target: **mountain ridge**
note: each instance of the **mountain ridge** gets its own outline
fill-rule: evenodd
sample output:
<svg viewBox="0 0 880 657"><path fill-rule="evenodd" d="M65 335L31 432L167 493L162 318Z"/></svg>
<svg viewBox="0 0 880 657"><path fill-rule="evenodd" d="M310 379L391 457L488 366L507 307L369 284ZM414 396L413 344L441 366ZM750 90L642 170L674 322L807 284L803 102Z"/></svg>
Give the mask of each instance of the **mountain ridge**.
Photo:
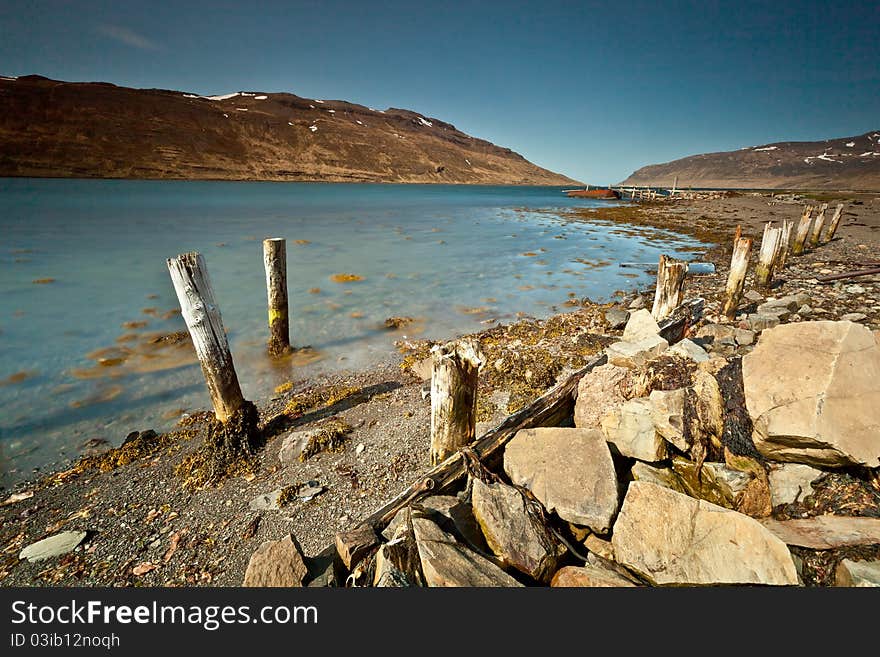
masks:
<svg viewBox="0 0 880 657"><path fill-rule="evenodd" d="M694 155L664 163L644 166L633 173L620 184L671 187L676 176L680 188L691 187L789 189L846 189L866 191L880 190L880 129L855 136L816 141L788 141L745 147L738 150Z"/></svg>
<svg viewBox="0 0 880 657"><path fill-rule="evenodd" d="M105 82L63 82L36 75L0 78L0 176L171 179L542 185L566 185L582 183L533 164L514 151L459 131L453 124L409 110L394 108L379 110L341 100L307 99L288 92L242 91L211 96L166 89L136 89Z"/></svg>

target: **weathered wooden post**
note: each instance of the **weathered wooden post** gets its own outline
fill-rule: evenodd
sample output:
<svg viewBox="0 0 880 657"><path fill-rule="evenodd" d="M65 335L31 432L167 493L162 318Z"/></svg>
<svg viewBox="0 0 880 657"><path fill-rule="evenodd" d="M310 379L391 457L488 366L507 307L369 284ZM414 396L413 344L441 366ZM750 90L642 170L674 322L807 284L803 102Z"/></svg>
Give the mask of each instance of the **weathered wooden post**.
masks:
<svg viewBox="0 0 880 657"><path fill-rule="evenodd" d="M657 323L669 316L674 309L681 305L683 297L683 286L687 270L687 263L661 254L659 260L654 302L651 313Z"/></svg>
<svg viewBox="0 0 880 657"><path fill-rule="evenodd" d="M773 269L776 256L778 252L778 247L781 236L781 229L772 227L772 223L767 223L765 227L755 271L755 283L758 288L768 288L772 280Z"/></svg>
<svg viewBox="0 0 880 657"><path fill-rule="evenodd" d="M844 204L840 202L836 207L830 223L828 231L824 240L824 243L830 242L833 238L841 220Z"/></svg>
<svg viewBox="0 0 880 657"><path fill-rule="evenodd" d="M742 236L742 227L741 225L737 225L734 236L733 241L734 246L736 245L738 241Z"/></svg>
<svg viewBox="0 0 880 657"><path fill-rule="evenodd" d="M796 229L794 241L792 245L792 255L799 256L803 254L806 240L810 230L811 218L813 207L809 205L805 207Z"/></svg>
<svg viewBox="0 0 880 657"><path fill-rule="evenodd" d="M819 246L822 231L824 227L825 219L825 214L828 207L828 203L823 203L820 208L820 210L815 220L809 240L809 246L813 249Z"/></svg>
<svg viewBox="0 0 880 657"><path fill-rule="evenodd" d="M290 346L286 257L286 241L282 238L271 238L263 240L263 250L268 302L268 316L269 332L268 351L270 356L277 357L290 351Z"/></svg>
<svg viewBox="0 0 880 657"><path fill-rule="evenodd" d="M726 298L722 310L723 315L732 320L735 316L742 294L752 246L752 238L739 238L734 245L729 274L726 286Z"/></svg>
<svg viewBox="0 0 880 657"><path fill-rule="evenodd" d="M477 388L479 368L484 364L484 355L480 352L478 341L471 339L462 340L434 346L431 350L433 368L431 382L431 463L436 465L475 439Z"/></svg>
<svg viewBox="0 0 880 657"><path fill-rule="evenodd" d="M783 220L783 221L777 253L775 257L776 271L782 271L784 268L788 257L791 234L793 226L793 222L787 219Z"/></svg>
<svg viewBox="0 0 880 657"><path fill-rule="evenodd" d="M174 288L180 304L181 313L189 331L209 392L216 419L209 427L204 448L209 456L204 461L207 469L199 481L213 481L221 478L231 463L252 453L253 445L258 435L258 413L254 404L244 399L238 380L219 309L216 302L204 259L200 253L190 252L168 259L167 264Z"/></svg>

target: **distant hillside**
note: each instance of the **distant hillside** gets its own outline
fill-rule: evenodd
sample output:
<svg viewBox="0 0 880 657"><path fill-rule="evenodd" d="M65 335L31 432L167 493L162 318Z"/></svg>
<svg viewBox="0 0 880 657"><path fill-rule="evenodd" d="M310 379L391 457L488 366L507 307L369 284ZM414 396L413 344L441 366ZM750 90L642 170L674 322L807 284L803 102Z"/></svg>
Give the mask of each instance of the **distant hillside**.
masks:
<svg viewBox="0 0 880 657"><path fill-rule="evenodd" d="M347 102L303 98L287 93L242 92L206 97L176 91L131 89L106 83L68 83L35 76L15 78L0 77L0 176L367 182L567 185L577 181L532 164L513 151L467 135L450 124L403 109L376 110Z"/></svg>
<svg viewBox="0 0 880 657"><path fill-rule="evenodd" d="M816 142L782 142L746 148L735 151L695 155L667 163L646 166L634 172L622 184L661 186L671 186L677 175L679 187L757 188L880 190L880 132L870 132L863 135Z"/></svg>

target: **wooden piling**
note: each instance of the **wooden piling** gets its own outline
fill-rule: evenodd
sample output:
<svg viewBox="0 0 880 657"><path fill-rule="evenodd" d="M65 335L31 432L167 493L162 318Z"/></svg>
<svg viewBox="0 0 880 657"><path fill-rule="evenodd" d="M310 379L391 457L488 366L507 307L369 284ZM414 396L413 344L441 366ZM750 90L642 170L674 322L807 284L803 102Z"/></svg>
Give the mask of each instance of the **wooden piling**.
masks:
<svg viewBox="0 0 880 657"><path fill-rule="evenodd" d="M791 251L792 255L799 256L803 254L806 240L810 231L811 217L813 207L809 205L805 207L797 227L794 240Z"/></svg>
<svg viewBox="0 0 880 657"><path fill-rule="evenodd" d="M780 239L775 260L775 271L781 271L785 268L790 247L790 242L793 225L792 221L787 219L783 221Z"/></svg>
<svg viewBox="0 0 880 657"><path fill-rule="evenodd" d="M841 220L844 204L840 202L836 207L830 223L829 228L824 240L824 244L830 242L833 238Z"/></svg>
<svg viewBox="0 0 880 657"><path fill-rule="evenodd" d="M729 274L726 286L726 296L722 311L723 315L732 320L735 316L742 294L752 246L752 239L740 237L734 245Z"/></svg>
<svg viewBox="0 0 880 657"><path fill-rule="evenodd" d="M813 249L819 246L823 227L825 222L825 214L828 207L828 203L823 203L815 220L809 240L809 246Z"/></svg>
<svg viewBox="0 0 880 657"><path fill-rule="evenodd" d="M659 258L654 304L651 311L655 321L660 321L666 318L676 308L682 303L683 293L683 286L687 270L687 263L661 254Z"/></svg>
<svg viewBox="0 0 880 657"><path fill-rule="evenodd" d="M216 417L222 423L226 423L245 403L234 366L219 308L216 302L203 256L199 252L183 253L166 261L180 305L182 316L187 326L208 387Z"/></svg>
<svg viewBox="0 0 880 657"><path fill-rule="evenodd" d="M758 288L769 288L772 280L772 276L776 257L778 253L778 247L781 237L781 229L773 227L771 223L767 223L765 226L758 258L755 270L755 283Z"/></svg>
<svg viewBox="0 0 880 657"><path fill-rule="evenodd" d="M432 359L431 400L431 463L436 465L474 440L475 436L478 372L484 361L478 342L472 339L464 339L459 341L435 346L431 349Z"/></svg>
<svg viewBox="0 0 880 657"><path fill-rule="evenodd" d="M277 357L290 351L289 319L286 258L286 241L282 238L271 238L263 240L263 251L268 303L268 322L269 330L268 351L270 356Z"/></svg>
<svg viewBox="0 0 880 657"><path fill-rule="evenodd" d="M738 241L742 236L742 227L741 225L737 225L734 236L733 240L733 244L736 245Z"/></svg>

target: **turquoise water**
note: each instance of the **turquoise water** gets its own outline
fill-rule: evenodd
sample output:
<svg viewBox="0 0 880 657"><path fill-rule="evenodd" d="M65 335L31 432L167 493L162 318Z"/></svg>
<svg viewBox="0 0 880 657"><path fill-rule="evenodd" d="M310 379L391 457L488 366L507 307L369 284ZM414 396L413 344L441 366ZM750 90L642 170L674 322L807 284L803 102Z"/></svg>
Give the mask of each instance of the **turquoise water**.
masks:
<svg viewBox="0 0 880 657"><path fill-rule="evenodd" d="M251 399L265 398L280 383L336 368L360 368L393 357L395 341L407 337L448 338L516 317L517 312L543 317L562 310L569 295L605 300L616 290L649 283L648 276L615 264L624 261L655 262L661 251L677 256L696 243L686 238L655 242L649 229L638 236L614 230L607 224L573 223L562 217L567 209L601 203L565 197L560 188L267 183L115 181L0 179L0 467L6 482L80 452L84 441L101 438L117 446L130 431L173 426L176 412L210 407L199 367L180 349L150 343L156 336L186 329L179 315L168 314L178 307L165 263L166 258L191 250L200 251L206 259L245 395ZM312 356L274 365L265 357L266 303L261 240L266 237L287 238L292 342L313 348ZM396 332L382 327L390 316L412 316L416 322ZM339 273L357 274L362 281L336 284L329 277ZM53 278L47 285L32 281Z"/></svg>

